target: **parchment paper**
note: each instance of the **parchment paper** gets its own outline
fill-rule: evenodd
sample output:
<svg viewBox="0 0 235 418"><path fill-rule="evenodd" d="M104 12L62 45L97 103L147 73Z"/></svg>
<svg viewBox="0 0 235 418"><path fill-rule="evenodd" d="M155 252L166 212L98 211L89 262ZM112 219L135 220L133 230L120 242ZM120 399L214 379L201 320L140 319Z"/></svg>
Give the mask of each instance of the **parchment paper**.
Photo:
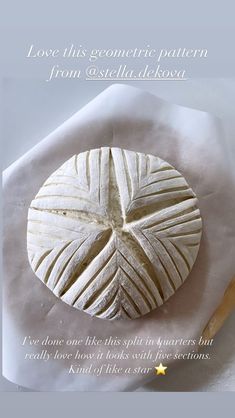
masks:
<svg viewBox="0 0 235 418"><path fill-rule="evenodd" d="M3 334L3 373L6 378L17 384L37 390L121 391L134 390L137 386L154 377L153 371L148 375L94 376L68 373L69 360L57 362L23 360L29 346L21 346L24 336L43 339L48 335L53 338L83 338L94 335L101 340L107 337L128 338L143 337L170 339L176 338L191 339L198 338L221 299L235 270L235 260L233 247L235 235L235 189L223 140L223 133L220 121L206 113L170 104L146 92L125 85L113 85L106 90L6 170L4 174L4 198L3 263L4 267ZM73 155L85 150L105 146L115 146L156 155L166 160L182 173L197 195L203 221L203 234L198 257L192 271L183 286L160 308L140 319L129 321L107 321L92 317L68 306L55 297L51 292L32 272L28 263L26 245L27 212L29 204L46 178L66 160ZM96 347L114 353L121 350L116 347ZM141 360L129 360L128 366L142 365ZM185 345L174 349L184 352L193 350ZM69 351L76 352L79 347L70 347ZM150 362L144 361L145 366L155 366ZM134 346L133 353L142 348ZM102 360L96 360L98 366Z"/></svg>

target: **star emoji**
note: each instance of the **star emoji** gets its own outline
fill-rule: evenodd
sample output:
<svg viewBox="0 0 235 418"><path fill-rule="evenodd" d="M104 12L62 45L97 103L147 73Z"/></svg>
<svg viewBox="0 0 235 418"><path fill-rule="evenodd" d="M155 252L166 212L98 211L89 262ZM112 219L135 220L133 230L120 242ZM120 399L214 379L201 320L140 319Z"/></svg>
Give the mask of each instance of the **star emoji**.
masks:
<svg viewBox="0 0 235 418"><path fill-rule="evenodd" d="M155 368L157 376L158 375L164 375L166 374L165 369L166 371L167 367L162 365L162 363L160 363L158 367L157 365Z"/></svg>

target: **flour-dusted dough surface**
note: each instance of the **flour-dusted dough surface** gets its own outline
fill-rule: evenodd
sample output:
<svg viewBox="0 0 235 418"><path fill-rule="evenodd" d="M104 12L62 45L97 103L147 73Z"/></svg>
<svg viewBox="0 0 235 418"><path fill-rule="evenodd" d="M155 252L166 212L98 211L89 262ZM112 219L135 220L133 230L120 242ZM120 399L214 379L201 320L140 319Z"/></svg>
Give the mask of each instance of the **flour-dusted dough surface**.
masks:
<svg viewBox="0 0 235 418"><path fill-rule="evenodd" d="M200 243L202 223L195 195L181 174L168 163L157 157L115 148L104 147L81 153L72 157L47 179L32 202L28 212L27 246L30 264L36 275L59 297L65 302L92 315L107 319L133 319L146 314L167 300L181 285L189 274L197 255Z"/></svg>

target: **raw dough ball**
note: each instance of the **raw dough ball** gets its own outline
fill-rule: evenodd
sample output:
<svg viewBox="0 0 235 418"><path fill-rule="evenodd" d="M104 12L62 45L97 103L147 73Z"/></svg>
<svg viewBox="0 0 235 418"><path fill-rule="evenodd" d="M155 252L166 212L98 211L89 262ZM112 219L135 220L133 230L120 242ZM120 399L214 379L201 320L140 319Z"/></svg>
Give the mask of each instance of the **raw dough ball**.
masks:
<svg viewBox="0 0 235 418"><path fill-rule="evenodd" d="M105 147L84 152L72 157L47 179L30 205L28 216L27 245L30 264L35 273L53 292L57 296L70 305L100 318L111 319L133 319L146 314L160 305L169 298L184 281L192 268L198 252L200 242L202 223L195 195L181 174L166 162L154 156L115 148Z"/></svg>

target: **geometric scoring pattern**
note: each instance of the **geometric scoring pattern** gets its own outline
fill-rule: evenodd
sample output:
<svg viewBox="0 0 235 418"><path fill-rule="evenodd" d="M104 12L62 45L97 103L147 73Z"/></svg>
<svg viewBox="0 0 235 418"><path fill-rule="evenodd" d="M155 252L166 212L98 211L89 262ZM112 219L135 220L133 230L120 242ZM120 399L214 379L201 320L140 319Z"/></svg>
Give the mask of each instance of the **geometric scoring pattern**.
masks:
<svg viewBox="0 0 235 418"><path fill-rule="evenodd" d="M197 255L201 238L202 222L195 195L182 175L169 164L158 157L115 148L104 147L75 155L66 162L47 179L30 205L28 213L27 248L30 265L37 276L57 296L70 305L100 318L109 319L133 319L146 314L166 301L181 285L189 274Z"/></svg>

